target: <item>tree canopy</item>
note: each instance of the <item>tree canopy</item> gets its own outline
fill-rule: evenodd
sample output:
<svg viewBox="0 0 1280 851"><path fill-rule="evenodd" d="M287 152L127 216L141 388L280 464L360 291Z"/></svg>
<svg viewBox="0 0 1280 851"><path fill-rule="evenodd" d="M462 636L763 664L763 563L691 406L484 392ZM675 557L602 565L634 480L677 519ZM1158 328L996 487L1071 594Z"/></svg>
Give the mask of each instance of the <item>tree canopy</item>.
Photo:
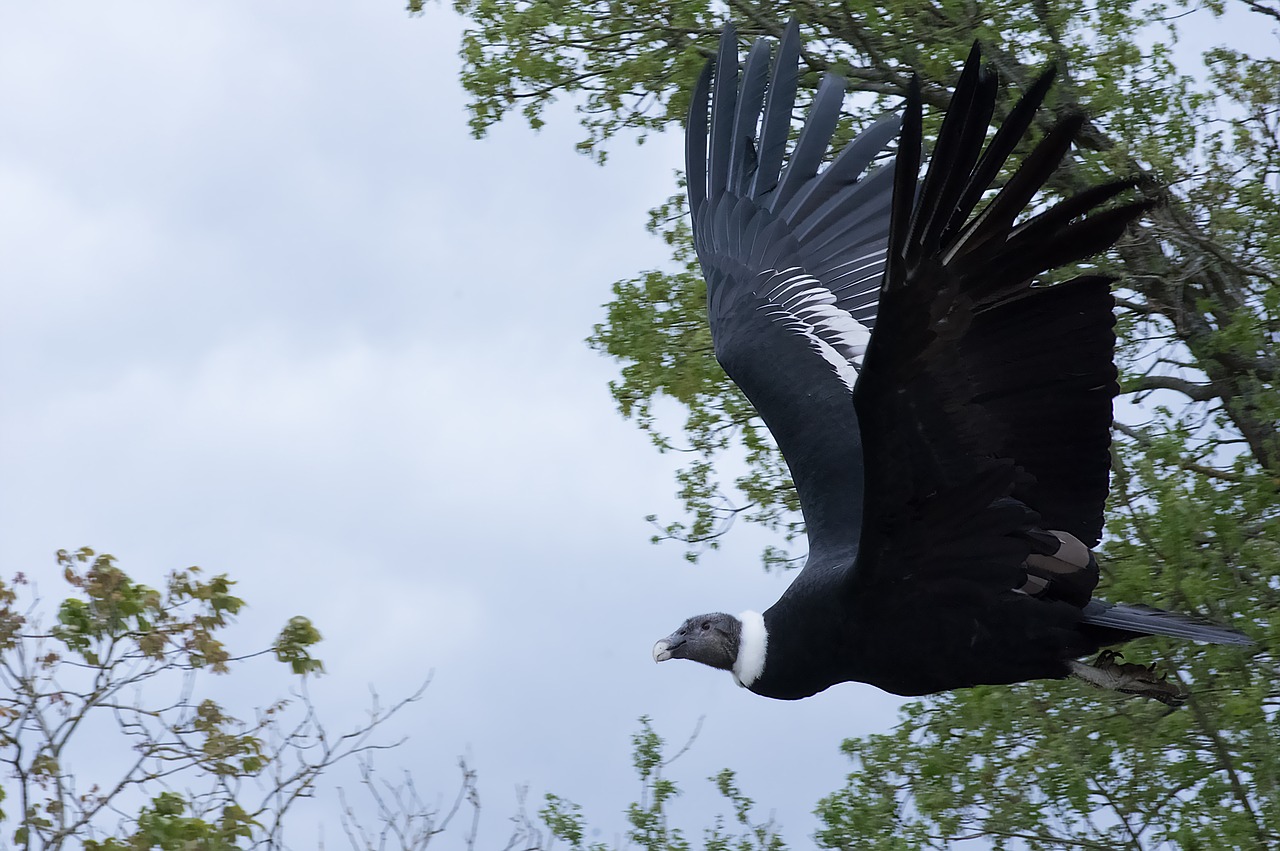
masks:
<svg viewBox="0 0 1280 851"><path fill-rule="evenodd" d="M1089 115L1085 136L1054 189L1065 192L1108 176L1134 176L1160 204L1098 267L1115 276L1123 401L1118 405L1103 591L1109 597L1193 611L1243 627L1260 643L1253 649L1208 648L1149 639L1134 651L1166 664L1193 689L1189 708L1179 711L1101 698L1070 682L976 689L912 703L894 732L844 743L854 765L848 784L821 802L819 845L832 848L942 848L965 836L983 836L997 847L1252 848L1280 844L1280 760L1275 642L1280 625L1280 555L1275 544L1280 445L1275 343L1280 320L1280 61L1225 45L1194 55L1178 42L1188 28L1227 14L1238 29L1280 27L1280 5L1266 0L1223 0L1194 8L1177 2L1045 0L1013 5L964 0L870 2L603 2L457 0L454 7L470 21L461 48L473 130L479 135L514 110L536 129L556 99L572 99L585 133L579 149L603 163L615 142L662 130L679 131L692 83L728 16L738 23L742 39L779 34L789 17L799 18L805 37L801 86L811 93L822 71L837 71L850 81L842 139L900 101L912 71L922 76L927 104L940 107L969 45L977 39L1005 82L1019 90L1048 62L1060 69L1050 112L1079 107ZM777 529L781 546L800 533L794 490L765 429L714 360L680 186L666 200L656 198L647 226L671 245L673 264L614 284L614 298L589 343L622 365L612 389L620 411L650 433L660 450L690 449L678 486L689 517L665 521L659 536L684 540L693 559L739 516ZM654 408L665 397L684 408L682 435L663 432ZM727 458L746 458L747 474L725 484L718 473ZM768 564L793 562L797 553L778 545L765 553Z"/></svg>

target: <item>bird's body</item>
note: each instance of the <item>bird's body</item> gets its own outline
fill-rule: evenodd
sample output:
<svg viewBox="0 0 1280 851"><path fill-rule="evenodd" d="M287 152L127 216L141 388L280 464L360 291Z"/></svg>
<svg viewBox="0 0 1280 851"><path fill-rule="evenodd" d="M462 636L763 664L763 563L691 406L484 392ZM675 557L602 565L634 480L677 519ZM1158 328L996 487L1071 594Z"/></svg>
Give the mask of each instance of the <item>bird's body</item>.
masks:
<svg viewBox="0 0 1280 851"><path fill-rule="evenodd" d="M739 79L736 38L730 28L694 92L688 129L687 162L695 245L708 285L708 312L717 359L753 404L780 447L798 491L809 544L807 563L781 598L761 615L692 617L655 647L655 659L688 658L731 671L742 685L767 697L797 700L844 681L866 682L903 696L1069 675L1100 647L1150 633L1243 644L1241 634L1187 616L1091 600L1099 569L1089 549L1098 544L1109 481L1111 405L1117 391L1110 279L1090 274L1052 285L1035 285L1035 276L1104 251L1147 204L1102 206L1132 186L1124 181L1092 187L1020 223L1018 219L1063 158L1083 118L1068 114L1051 129L994 196L980 204L1034 117L1053 74L1034 83L984 149L998 84L973 51L955 91L923 183L918 180L922 133L918 93L910 97L905 117L877 121L821 169L843 102L843 80L826 75L795 145L785 156L796 87L799 34L794 22L783 36L775 61L763 39L753 46ZM874 164L902 125L896 163ZM1167 699L1169 690L1140 682L1133 689Z"/></svg>
<svg viewBox="0 0 1280 851"><path fill-rule="evenodd" d="M923 595L914 587L879 589L845 600L839 589L810 586L801 593L787 593L763 614L769 637L768 660L760 677L746 686L760 695L782 699L802 699L841 682L865 682L897 695L914 696L983 684L1004 684L1069 675L1065 659L1090 654L1099 644L1076 631L1081 612L1067 603L1045 603L1010 590L1008 598L967 600L954 594ZM844 571L832 568L833 577Z"/></svg>

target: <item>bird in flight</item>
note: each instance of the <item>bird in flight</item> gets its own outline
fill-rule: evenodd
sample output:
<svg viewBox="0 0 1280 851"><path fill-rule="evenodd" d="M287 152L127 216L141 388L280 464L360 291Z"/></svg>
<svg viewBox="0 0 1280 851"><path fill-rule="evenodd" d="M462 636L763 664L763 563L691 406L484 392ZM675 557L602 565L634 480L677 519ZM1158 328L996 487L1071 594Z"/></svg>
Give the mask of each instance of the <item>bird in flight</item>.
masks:
<svg viewBox="0 0 1280 851"><path fill-rule="evenodd" d="M1153 633L1227 645L1250 643L1241 633L1186 615L1092 599L1100 573L1091 549L1099 544L1109 480L1112 401L1117 392L1110 278L1088 273L1052 285L1036 277L1108 250L1150 202L1117 202L1135 183L1124 180L1092 186L1027 217L1023 214L1056 171L1084 122L1079 112L1061 116L999 189L988 192L1031 125L1053 78L1052 68L1029 87L986 143L1000 85L975 46L960 76L921 182L922 108L918 81L913 80L903 116L880 119L823 166L844 100L844 80L829 73L821 81L796 142L786 154L797 87L800 35L793 20L774 52L766 39L756 40L740 72L735 29L729 25L694 89L687 127L688 198L717 360L754 405L783 454L799 495L808 541L807 562L778 601L764 611L694 616L654 646L654 660L688 659L731 672L737 683L762 696L797 700L850 680L908 697L978 685L1075 676L1102 687L1176 704L1186 695L1147 667L1124 663L1104 648ZM896 135L896 158L876 164Z"/></svg>

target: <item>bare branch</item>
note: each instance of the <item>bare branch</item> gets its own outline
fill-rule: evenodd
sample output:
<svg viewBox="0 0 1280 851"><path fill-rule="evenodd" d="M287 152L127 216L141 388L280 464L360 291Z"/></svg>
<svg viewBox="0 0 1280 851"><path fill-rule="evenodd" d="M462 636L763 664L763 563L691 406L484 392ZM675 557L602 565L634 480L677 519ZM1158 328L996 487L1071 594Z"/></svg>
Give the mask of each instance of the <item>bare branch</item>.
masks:
<svg viewBox="0 0 1280 851"><path fill-rule="evenodd" d="M1125 389L1126 393L1144 394L1157 390L1170 390L1183 394L1193 401L1198 402L1206 402L1219 398L1215 388L1212 384L1198 384L1176 376L1158 375L1143 375L1128 381Z"/></svg>

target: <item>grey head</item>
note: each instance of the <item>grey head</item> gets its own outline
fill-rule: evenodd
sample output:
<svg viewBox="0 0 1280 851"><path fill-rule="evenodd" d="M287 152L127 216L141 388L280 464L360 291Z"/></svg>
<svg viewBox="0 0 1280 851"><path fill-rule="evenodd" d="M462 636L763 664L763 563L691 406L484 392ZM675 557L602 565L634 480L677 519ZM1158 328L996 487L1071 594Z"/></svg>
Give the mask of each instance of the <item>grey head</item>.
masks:
<svg viewBox="0 0 1280 851"><path fill-rule="evenodd" d="M711 613L688 618L675 632L654 644L653 655L656 662L661 662L671 659L689 659L718 669L732 671L738 658L742 634L743 624L739 618L725 613Z"/></svg>

